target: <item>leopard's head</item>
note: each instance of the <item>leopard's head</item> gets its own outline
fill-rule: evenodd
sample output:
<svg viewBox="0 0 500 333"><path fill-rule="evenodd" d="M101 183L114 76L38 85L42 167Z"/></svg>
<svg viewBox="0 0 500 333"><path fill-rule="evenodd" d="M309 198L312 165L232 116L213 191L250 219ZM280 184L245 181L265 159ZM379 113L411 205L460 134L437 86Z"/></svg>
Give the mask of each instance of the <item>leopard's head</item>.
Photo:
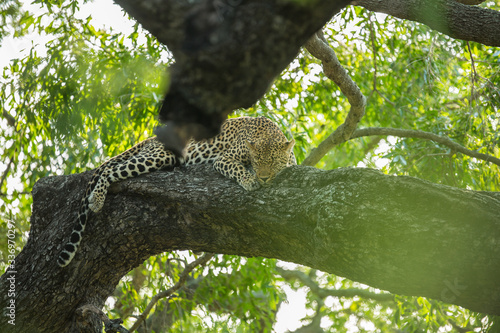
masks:
<svg viewBox="0 0 500 333"><path fill-rule="evenodd" d="M295 143L293 139L290 141L286 141L271 139L264 139L257 142L246 141L246 144L249 150L251 163L253 169L260 184L266 186L270 184L279 172L292 164L289 162L293 160L292 154L292 150Z"/></svg>

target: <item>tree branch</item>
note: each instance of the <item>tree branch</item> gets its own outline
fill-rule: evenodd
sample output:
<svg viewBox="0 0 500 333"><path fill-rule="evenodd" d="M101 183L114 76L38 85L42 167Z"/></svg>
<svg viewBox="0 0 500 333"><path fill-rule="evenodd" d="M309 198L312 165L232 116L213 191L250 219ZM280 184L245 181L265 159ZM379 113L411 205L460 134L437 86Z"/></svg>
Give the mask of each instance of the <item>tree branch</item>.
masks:
<svg viewBox="0 0 500 333"><path fill-rule="evenodd" d="M68 322L75 321L75 311L83 304L92 304L98 308L102 307L120 279L150 256L161 252L188 249L195 251L275 258L304 265L351 279L395 294L424 296L463 306L475 311L500 315L500 247L500 201L495 196L434 184L411 177L392 177L370 169L350 168L323 171L308 167L292 166L278 175L273 186L254 192L246 192L232 181L220 175L209 165L176 168L171 172L157 172L113 184L101 213L91 215L80 249L69 267L59 268L55 260L71 231L91 173L43 178L34 186L31 228L27 244L15 259L15 271L8 272L0 278L0 302L7 305L11 276L16 278L16 325L13 332L68 332ZM0 332L10 328L6 316L0 316Z"/></svg>
<svg viewBox="0 0 500 333"><path fill-rule="evenodd" d="M201 257L188 264L180 275L176 284L170 288L159 293L153 296L146 308L135 323L134 323L130 329L130 332L134 332L148 316L153 307L160 299L168 297L178 290L183 286L187 279L190 273L197 267L201 265L204 265L215 255L211 253L206 253Z"/></svg>
<svg viewBox="0 0 500 333"><path fill-rule="evenodd" d="M388 103L394 107L395 103L391 101L383 94L378 90L377 85L377 75L378 71L377 66L377 60L378 52L375 43L375 30L371 15L370 13L369 17L370 37L370 42L372 50L372 55L373 55L372 59L373 65L373 88L369 96L370 99L374 92L375 93L376 93L381 97Z"/></svg>
<svg viewBox="0 0 500 333"><path fill-rule="evenodd" d="M0 179L0 189L2 188L5 181L10 171L12 164L14 160L14 156L11 156L2 176ZM7 196L7 194L1 193L0 192L0 196Z"/></svg>
<svg viewBox="0 0 500 333"><path fill-rule="evenodd" d="M321 328L321 323L322 319L326 314L321 311L323 306L324 306L324 303L322 299L317 299L316 302L317 303L315 313L312 317L310 323L306 325L301 327L294 331L288 331L288 333L322 333L326 332Z"/></svg>
<svg viewBox="0 0 500 333"><path fill-rule="evenodd" d="M329 296L336 297L346 297L350 298L358 296L367 299L369 299L381 302L394 301L394 295L385 293L377 293L371 292L367 290L361 289L330 289L322 288L306 274L300 271L294 270L288 270L278 267L276 267L277 272L287 281L298 280L300 281L310 289L312 293L316 294L319 298L325 298Z"/></svg>
<svg viewBox="0 0 500 333"><path fill-rule="evenodd" d="M327 43L322 33L318 32L317 34L310 38L305 47L313 56L322 61L323 69L326 76L337 84L349 101L351 108L343 124L341 125L315 148L311 152L301 164L305 166L315 166L323 156L335 146L348 140L356 128L357 124L363 116L366 104L366 99L356 84L349 76L347 72L341 65L334 51Z"/></svg>
<svg viewBox="0 0 500 333"><path fill-rule="evenodd" d="M453 0L460 3L461 3L465 5L477 5L482 3L486 1L487 0Z"/></svg>
<svg viewBox="0 0 500 333"><path fill-rule="evenodd" d="M500 166L500 159L493 156L477 152L477 151L470 150L453 141L447 137L441 136L433 133L415 130L390 128L364 128L362 129L357 129L353 134L350 139L353 139L366 136L372 136L379 135L388 136L388 135L400 137L415 138L430 140L441 144L448 147L453 151L456 151L468 156L486 161Z"/></svg>
<svg viewBox="0 0 500 333"><path fill-rule="evenodd" d="M426 25L433 29L456 39L472 41L491 46L500 46L500 12L475 6L470 6L450 0L387 0L383 1L375 0L355 0L351 4L363 7L371 11L384 13L399 18L418 22Z"/></svg>

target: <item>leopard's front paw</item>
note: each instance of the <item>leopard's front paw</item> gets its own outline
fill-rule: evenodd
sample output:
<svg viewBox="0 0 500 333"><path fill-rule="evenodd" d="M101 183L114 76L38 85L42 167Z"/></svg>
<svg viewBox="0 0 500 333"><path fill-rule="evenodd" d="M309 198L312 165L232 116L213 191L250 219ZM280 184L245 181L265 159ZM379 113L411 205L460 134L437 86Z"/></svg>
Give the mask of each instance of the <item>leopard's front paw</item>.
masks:
<svg viewBox="0 0 500 333"><path fill-rule="evenodd" d="M242 179L239 183L245 190L249 191L253 191L259 189L261 186L256 177L255 176L253 177L249 177Z"/></svg>

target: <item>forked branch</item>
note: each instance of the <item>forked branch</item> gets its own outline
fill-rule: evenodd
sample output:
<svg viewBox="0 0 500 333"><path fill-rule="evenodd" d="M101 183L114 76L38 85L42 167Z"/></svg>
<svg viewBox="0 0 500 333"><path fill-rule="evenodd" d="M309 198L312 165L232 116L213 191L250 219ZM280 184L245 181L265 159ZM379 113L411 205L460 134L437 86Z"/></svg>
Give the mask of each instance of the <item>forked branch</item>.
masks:
<svg viewBox="0 0 500 333"><path fill-rule="evenodd" d="M351 106L351 108L343 124L340 126L314 149L310 153L303 162L302 165L313 166L335 146L352 139L367 136L388 136L407 137L424 139L433 141L448 147L454 151L459 152L468 156L490 162L500 166L500 159L493 156L468 149L446 137L438 135L433 133L415 130L388 128L372 128L356 129L357 124L364 114L366 99L360 90L341 65L333 50L327 43L321 32L319 32L306 43L306 48L313 56L322 61L323 68L325 75L336 83L347 98Z"/></svg>
<svg viewBox="0 0 500 333"><path fill-rule="evenodd" d="M197 267L201 265L204 265L215 255L211 253L206 253L201 257L187 265L184 270L179 276L179 278L176 284L170 288L159 293L152 297L152 299L138 319L132 326L129 332L133 332L138 329L141 324L147 317L150 312L154 306L160 299L168 297L178 290L183 286L187 279L190 273Z"/></svg>

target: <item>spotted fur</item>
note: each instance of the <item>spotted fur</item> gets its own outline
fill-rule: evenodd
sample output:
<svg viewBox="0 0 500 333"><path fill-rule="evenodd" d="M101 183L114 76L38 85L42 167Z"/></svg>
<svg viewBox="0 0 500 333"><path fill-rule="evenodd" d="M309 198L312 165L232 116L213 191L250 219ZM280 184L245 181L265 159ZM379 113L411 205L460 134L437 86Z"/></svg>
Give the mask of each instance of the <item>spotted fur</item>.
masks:
<svg viewBox="0 0 500 333"><path fill-rule="evenodd" d="M73 230L69 241L64 247L57 260L59 266L64 267L70 263L79 247L90 211L97 212L103 207L108 189L111 183L168 167L179 165L188 165L212 163L215 169L228 178L236 180L246 190L251 191L263 186L269 185L278 173L288 166L296 164L293 150L294 140L288 141L276 124L264 117L241 117L227 120L222 126L220 134L208 140L196 141L190 140L186 148L185 158L179 158L170 151L165 149L162 143L153 138L148 139L103 163L95 172L87 187L86 192L81 202L77 223Z"/></svg>

